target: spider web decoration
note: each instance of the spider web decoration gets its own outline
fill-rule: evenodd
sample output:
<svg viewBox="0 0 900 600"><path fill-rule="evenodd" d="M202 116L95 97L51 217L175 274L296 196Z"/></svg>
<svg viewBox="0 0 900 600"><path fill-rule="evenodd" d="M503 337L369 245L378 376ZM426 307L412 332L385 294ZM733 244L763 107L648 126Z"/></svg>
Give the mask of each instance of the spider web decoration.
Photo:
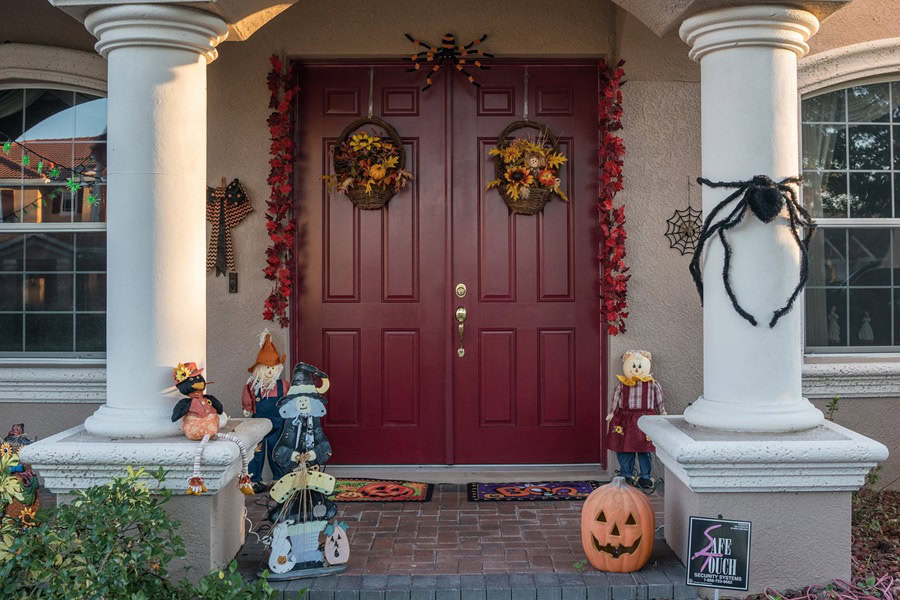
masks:
<svg viewBox="0 0 900 600"><path fill-rule="evenodd" d="M688 253L694 253L702 228L702 211L693 209L690 205L686 209L680 210L676 210L672 217L667 220L667 229L665 236L670 240L670 248L677 248L683 256Z"/></svg>

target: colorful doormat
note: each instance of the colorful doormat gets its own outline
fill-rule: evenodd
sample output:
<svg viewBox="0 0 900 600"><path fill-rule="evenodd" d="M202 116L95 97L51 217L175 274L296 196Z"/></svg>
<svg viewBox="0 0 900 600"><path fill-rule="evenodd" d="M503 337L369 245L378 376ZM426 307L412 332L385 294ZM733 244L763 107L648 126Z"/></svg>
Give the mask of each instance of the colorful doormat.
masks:
<svg viewBox="0 0 900 600"><path fill-rule="evenodd" d="M569 500L583 500L595 489L601 484L597 481L557 481L553 482L515 483L467 483L469 501L516 501Z"/></svg>
<svg viewBox="0 0 900 600"><path fill-rule="evenodd" d="M430 502L435 485L427 483L395 480L361 479L350 478L346 479L338 478L336 482L333 495L328 498L340 502Z"/></svg>

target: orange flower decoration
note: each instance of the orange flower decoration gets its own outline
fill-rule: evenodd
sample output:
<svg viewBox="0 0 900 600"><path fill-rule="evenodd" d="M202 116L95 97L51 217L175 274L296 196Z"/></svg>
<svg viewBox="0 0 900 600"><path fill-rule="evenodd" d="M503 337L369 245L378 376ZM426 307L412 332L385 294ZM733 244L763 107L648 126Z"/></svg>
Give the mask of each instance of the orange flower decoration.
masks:
<svg viewBox="0 0 900 600"><path fill-rule="evenodd" d="M548 169L543 169L538 175L538 179L541 184L548 187L554 187L556 178L552 171Z"/></svg>
<svg viewBox="0 0 900 600"><path fill-rule="evenodd" d="M526 186L533 184L534 178L528 169L524 167L510 167L505 174L505 178L508 182L519 185Z"/></svg>

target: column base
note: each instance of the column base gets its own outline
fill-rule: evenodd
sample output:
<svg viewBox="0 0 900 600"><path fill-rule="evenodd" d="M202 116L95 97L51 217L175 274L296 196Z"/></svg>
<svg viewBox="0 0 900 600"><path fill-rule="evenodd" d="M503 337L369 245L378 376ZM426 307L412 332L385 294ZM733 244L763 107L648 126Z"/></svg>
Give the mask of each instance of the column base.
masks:
<svg viewBox="0 0 900 600"><path fill-rule="evenodd" d="M160 487L172 490L174 496L165 506L170 515L182 523L178 533L185 542L186 558L173 566L173 573L180 577L184 568L192 567L186 574L195 581L210 571L227 565L236 555L244 541L244 496L238 488L237 478L241 471L241 456L236 444L224 440L210 442L204 450L200 473L209 491L200 496L186 496L187 483L192 473L194 456L198 443L180 436L149 440L127 440L89 435L83 424L25 447L20 452L20 459L33 467L43 480L43 486L51 492L62 495L59 500L65 502L72 491L107 483L113 477L125 475L128 466L154 471L161 467L168 472L166 478ZM231 419L222 430L241 439L250 453L270 430L272 423L265 419Z"/></svg>
<svg viewBox="0 0 900 600"><path fill-rule="evenodd" d="M85 421L84 428L89 434L99 437L122 438L163 438L179 436L182 432L181 421L171 422L171 409L138 408L136 409L118 408L104 404L99 407L97 411Z"/></svg>
<svg viewBox="0 0 900 600"><path fill-rule="evenodd" d="M808 430L821 425L825 419L823 413L804 398L789 402L751 404L716 401L701 396L684 410L684 420L692 425L720 430L740 432L784 432Z"/></svg>
<svg viewBox="0 0 900 600"><path fill-rule="evenodd" d="M869 470L888 456L887 447L828 421L814 429L792 433L731 433L692 426L681 416L641 417L638 425L653 441L659 458L665 467L665 540L686 564L688 516L718 517L751 521L753 525L749 582L749 594L762 593L767 586L780 590L827 583L836 578L850 579L850 555L851 493L861 487ZM704 597L711 597L713 591L698 587Z"/></svg>

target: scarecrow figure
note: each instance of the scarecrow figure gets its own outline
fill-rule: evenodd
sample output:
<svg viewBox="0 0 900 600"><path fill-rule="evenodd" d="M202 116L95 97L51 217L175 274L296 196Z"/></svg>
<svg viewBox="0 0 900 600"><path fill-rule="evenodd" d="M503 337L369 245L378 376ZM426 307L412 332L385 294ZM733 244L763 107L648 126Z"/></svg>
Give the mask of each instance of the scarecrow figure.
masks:
<svg viewBox="0 0 900 600"><path fill-rule="evenodd" d="M321 419L326 413L327 399L322 395L329 387L328 376L317 368L304 363L298 363L293 370L290 390L277 404L280 415L284 420L283 428L271 458L287 473L270 489L270 495L280 506L269 514L274 523L272 544L268 564L273 581L336 573L344 570L349 551L344 523L332 523L337 513L337 505L327 497L333 492L335 479L321 470L332 455L331 447L322 429ZM325 544L320 542L321 533L327 537Z"/></svg>
<svg viewBox="0 0 900 600"><path fill-rule="evenodd" d="M263 466L267 459L273 476L273 482L284 476L285 470L273 460L273 451L281 433L283 425L283 419L279 413L278 403L286 394L289 386L282 376L286 355L280 355L272 342L268 328L259 336L260 346L255 364L248 369L251 374L242 392L242 408L245 417L266 418L272 422L272 429L259 444L249 465L249 472L255 493L260 493L267 488L262 481Z"/></svg>
<svg viewBox="0 0 900 600"><path fill-rule="evenodd" d="M228 271L235 272L235 266L233 244L231 233L231 229L236 226L253 210L245 189L239 180L235 179L228 185L222 177L222 185L216 188L208 187L206 214L207 221L211 224L211 232L207 255L207 271L212 270L215 266L216 276L223 275Z"/></svg>
<svg viewBox="0 0 900 600"><path fill-rule="evenodd" d="M663 393L660 384L653 379L651 372L651 364L652 356L650 352L629 350L623 356L623 367L624 375L617 375L619 382L615 388L613 400L607 420L610 423L607 436L609 449L615 451L620 466L619 473L630 484L636 484L643 489L653 489L654 483L651 474L651 454L655 449L649 437L638 428L637 420L644 415L666 414L663 401ZM639 464L639 474L636 482L633 475L636 453Z"/></svg>
<svg viewBox="0 0 900 600"><path fill-rule="evenodd" d="M24 423L21 423L12 425L10 430L3 441L19 447L17 449L34 442L31 440L25 436L25 428Z"/></svg>
<svg viewBox="0 0 900 600"><path fill-rule="evenodd" d="M210 439L216 437L238 444L242 460L242 473L237 482L242 493L249 495L253 493L253 488L247 471L248 461L246 449L242 441L237 437L227 433L220 433L219 429L227 422L227 416L223 412L223 405L213 396L204 394L207 384L202 374L203 369L198 369L195 362L179 363L174 370L174 378L177 390L187 396L178 402L173 409L172 422L182 419L183 430L186 437L200 442L195 454L192 477L188 481L187 495L199 495L208 490L199 472L203 450Z"/></svg>

